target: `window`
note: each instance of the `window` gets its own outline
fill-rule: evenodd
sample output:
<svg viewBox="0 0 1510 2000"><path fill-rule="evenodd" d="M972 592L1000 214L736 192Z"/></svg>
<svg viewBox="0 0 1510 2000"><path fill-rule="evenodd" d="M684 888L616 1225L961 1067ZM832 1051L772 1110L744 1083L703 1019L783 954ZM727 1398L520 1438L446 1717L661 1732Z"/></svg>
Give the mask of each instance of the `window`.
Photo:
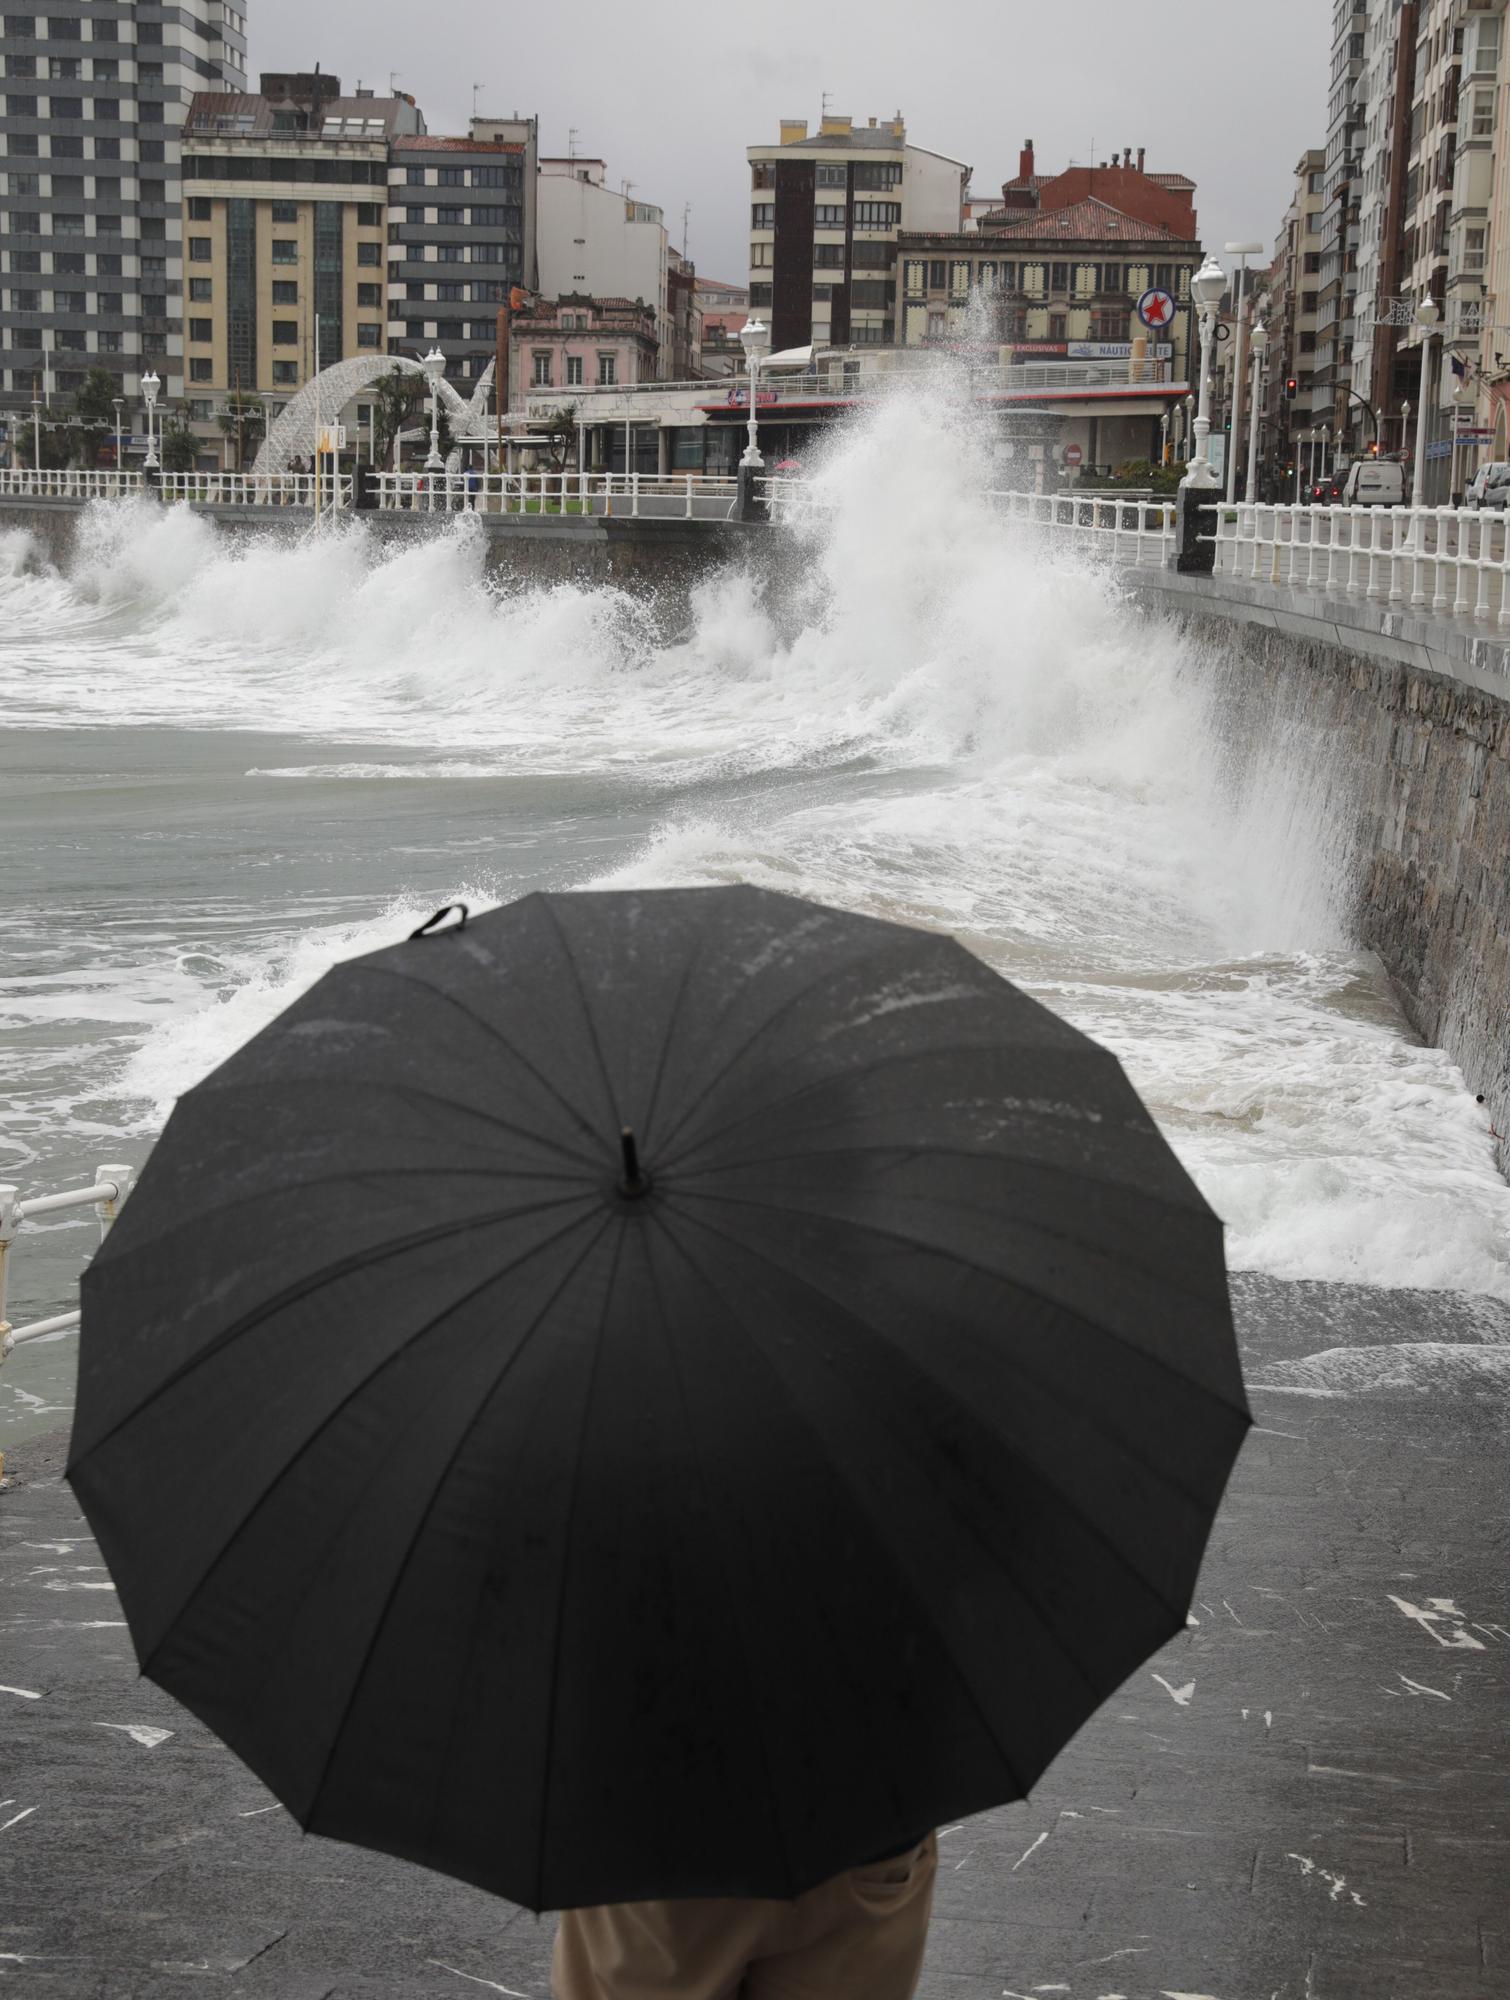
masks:
<svg viewBox="0 0 1510 2000"><path fill-rule="evenodd" d="M97 296L97 312L102 316L120 316L123 309L123 295L117 292L99 292Z"/></svg>
<svg viewBox="0 0 1510 2000"><path fill-rule="evenodd" d="M11 173L8 177L9 193L14 196L36 196L40 194L40 176L35 173Z"/></svg>
<svg viewBox="0 0 1510 2000"><path fill-rule="evenodd" d="M438 173L438 185L444 187L464 187L466 183L466 170L458 166L441 166Z"/></svg>
<svg viewBox="0 0 1510 2000"><path fill-rule="evenodd" d="M298 245L296 240L288 239L273 239L271 249L271 261L276 265L289 265L296 264L298 260ZM197 256L195 245L201 241L205 242L205 256L208 256L208 239L191 239L190 251L191 259Z"/></svg>
<svg viewBox="0 0 1510 2000"><path fill-rule="evenodd" d="M756 230L774 229L775 224L774 203L754 203L751 212L751 229ZM11 102L11 116L17 115L15 109L16 99Z"/></svg>
<svg viewBox="0 0 1510 2000"><path fill-rule="evenodd" d="M35 78L37 74L37 59L30 55L9 55L6 60L7 75L13 78Z"/></svg>
<svg viewBox="0 0 1510 2000"><path fill-rule="evenodd" d="M78 81L82 79L82 59L71 57L52 57L47 65L50 79L60 81Z"/></svg>
<svg viewBox="0 0 1510 2000"><path fill-rule="evenodd" d="M107 276L118 277L122 276L122 261L119 255L102 255L97 256L96 267L98 275L102 277Z"/></svg>
<svg viewBox="0 0 1510 2000"><path fill-rule="evenodd" d="M375 322L364 322L357 325L357 344L359 348L376 349L381 346L382 328Z"/></svg>
<svg viewBox="0 0 1510 2000"><path fill-rule="evenodd" d="M81 22L76 18L54 16L48 18L48 33L50 39L59 41L68 40L76 41L81 40Z"/></svg>
<svg viewBox="0 0 1510 2000"><path fill-rule="evenodd" d="M470 210L470 221L473 227L503 227L508 225L511 219L510 210L497 205L496 207L475 207Z"/></svg>
<svg viewBox="0 0 1510 2000"><path fill-rule="evenodd" d="M942 260L931 260L928 266L928 290L941 291L946 287L946 263Z"/></svg>
<svg viewBox="0 0 1510 2000"><path fill-rule="evenodd" d="M85 232L85 221L82 214L70 214L54 213L52 220L52 233L56 236L83 236Z"/></svg>
<svg viewBox="0 0 1510 2000"><path fill-rule="evenodd" d="M122 334L117 330L106 329L96 332L96 352L116 354L123 351Z"/></svg>
<svg viewBox="0 0 1510 2000"><path fill-rule="evenodd" d="M84 314L87 309L86 293L69 291L55 291L53 296L55 312L69 314Z"/></svg>
<svg viewBox="0 0 1510 2000"><path fill-rule="evenodd" d="M426 185L424 168L419 166L411 166L407 169L406 184L410 186L422 186Z"/></svg>
<svg viewBox="0 0 1510 2000"><path fill-rule="evenodd" d="M18 290L11 294L12 308L18 312L40 312L40 292L33 290Z"/></svg>
<svg viewBox="0 0 1510 2000"><path fill-rule="evenodd" d="M847 170L844 165L818 164L815 174L815 183L817 187L842 188L847 187Z"/></svg>
<svg viewBox="0 0 1510 2000"><path fill-rule="evenodd" d="M188 406L191 422L206 423L212 420L214 415L214 405L210 399L190 399Z"/></svg>
<svg viewBox="0 0 1510 2000"><path fill-rule="evenodd" d="M203 237L189 237L188 242L188 253L190 261L199 262L211 261L211 239Z"/></svg>
<svg viewBox="0 0 1510 2000"><path fill-rule="evenodd" d="M164 80L163 64L155 62L138 62L138 81L149 86L161 86Z"/></svg>
<svg viewBox="0 0 1510 2000"><path fill-rule="evenodd" d="M273 280L272 285L272 303L276 306L295 305L298 301L298 286L295 281L285 280ZM205 296L209 296L209 281L202 281L206 286Z"/></svg>
<svg viewBox="0 0 1510 2000"><path fill-rule="evenodd" d="M451 226L459 226L464 223L466 215L465 209L458 207L439 207L437 211L437 224Z"/></svg>
<svg viewBox="0 0 1510 2000"><path fill-rule="evenodd" d="M188 295L191 302L200 303L210 302L212 295L212 284L209 278L196 277L188 279Z"/></svg>
<svg viewBox="0 0 1510 2000"><path fill-rule="evenodd" d="M31 15L7 14L4 18L4 31L7 39L35 39L35 17Z"/></svg>
<svg viewBox="0 0 1510 2000"><path fill-rule="evenodd" d="M84 114L82 98L67 96L52 96L50 100L50 112L53 119L81 120Z"/></svg>
<svg viewBox="0 0 1510 2000"><path fill-rule="evenodd" d="M39 143L37 134L25 134L12 131L8 139L8 150L11 158L37 158L39 154Z"/></svg>
<svg viewBox="0 0 1510 2000"><path fill-rule="evenodd" d="M213 380L213 360L209 357L192 357L189 362L189 379L194 382L206 383Z"/></svg>
<svg viewBox="0 0 1510 2000"><path fill-rule="evenodd" d="M94 144L94 153L97 161L118 161L120 157L120 141L115 138L96 137Z"/></svg>
<svg viewBox="0 0 1510 2000"><path fill-rule="evenodd" d="M436 262L458 264L466 261L466 247L460 244L441 244L436 247Z"/></svg>
<svg viewBox="0 0 1510 2000"><path fill-rule="evenodd" d="M355 205L356 223L362 227L382 227L384 220L384 210L380 204L360 203Z"/></svg>
<svg viewBox="0 0 1510 2000"><path fill-rule="evenodd" d="M1485 263L1486 231L1485 227L1470 227L1465 231L1463 267L1467 273L1482 273Z"/></svg>
<svg viewBox="0 0 1510 2000"><path fill-rule="evenodd" d="M502 166L482 166L473 169L472 184L474 188L501 188L509 185L511 180L518 182L522 177L518 169L509 170Z"/></svg>
<svg viewBox="0 0 1510 2000"><path fill-rule="evenodd" d="M152 140L141 138L138 142L138 154L140 162L157 164L165 162L165 143L161 140Z"/></svg>
<svg viewBox="0 0 1510 2000"><path fill-rule="evenodd" d="M357 304L359 308L379 308L382 303L382 287L377 284L359 284L357 288Z"/></svg>
<svg viewBox="0 0 1510 2000"><path fill-rule="evenodd" d="M200 222L210 222L212 212L210 199L203 197L190 197L187 204L189 219ZM143 199L149 198L146 194L147 184L143 183ZM153 199L161 200L163 195L159 192ZM162 183L155 184L161 189Z"/></svg>
<svg viewBox="0 0 1510 2000"><path fill-rule="evenodd" d="M213 323L211 319L200 317L191 317L188 323L189 339L199 342L210 342L213 338Z"/></svg>
<svg viewBox="0 0 1510 2000"><path fill-rule="evenodd" d="M853 210L855 228L893 228L898 226L900 221L900 204L895 202L856 200Z"/></svg>
<svg viewBox="0 0 1510 2000"><path fill-rule="evenodd" d="M1067 336L1067 320L1066 315L1059 313L1050 313L1048 320L1048 337L1050 341L1056 343L1065 341Z"/></svg>
<svg viewBox="0 0 1510 2000"><path fill-rule="evenodd" d="M298 205L292 202L274 201L271 205L271 221L277 224L297 224L299 217ZM209 205L206 200L204 207L207 214ZM191 216L195 205L191 200Z"/></svg>
<svg viewBox="0 0 1510 2000"><path fill-rule="evenodd" d="M1064 294L1069 290L1069 267L1067 263L1059 262L1051 265L1049 287L1051 293L1056 296Z"/></svg>
<svg viewBox="0 0 1510 2000"><path fill-rule="evenodd" d="M276 385L296 385L298 380L298 365L295 361L275 359L272 364L272 379Z"/></svg>
<svg viewBox="0 0 1510 2000"><path fill-rule="evenodd" d="M53 159L69 158L83 160L83 141L81 137L70 137L56 134L51 141L50 149Z"/></svg>
<svg viewBox="0 0 1510 2000"><path fill-rule="evenodd" d="M616 356L600 353L597 358L598 364L598 385L603 386L617 385Z"/></svg>
<svg viewBox="0 0 1510 2000"><path fill-rule="evenodd" d="M358 242L357 247L357 265L365 267L380 267L383 262L383 244L371 242Z"/></svg>
<svg viewBox="0 0 1510 2000"><path fill-rule="evenodd" d="M749 263L752 268L768 268L772 265L773 245L769 242L755 242L750 245ZM837 250L842 261L843 245L836 246L816 246L815 253L817 249L832 248Z"/></svg>
<svg viewBox="0 0 1510 2000"><path fill-rule="evenodd" d="M752 282L749 288L749 303L751 307L770 308L772 304L772 284L765 282Z"/></svg>
<svg viewBox="0 0 1510 2000"><path fill-rule="evenodd" d="M900 162L862 163L854 165L853 184L856 190L875 191L884 191L899 185L902 178L902 167Z"/></svg>
<svg viewBox="0 0 1510 2000"><path fill-rule="evenodd" d="M94 198L98 201L116 203L122 199L122 184L119 177L107 177L95 176L93 187Z"/></svg>
<svg viewBox="0 0 1510 2000"><path fill-rule="evenodd" d="M1472 138L1484 138L1492 136L1494 124L1494 94L1492 90L1479 89L1472 92L1471 107L1471 125L1470 130Z"/></svg>
<svg viewBox="0 0 1510 2000"><path fill-rule="evenodd" d="M53 271L59 274L84 275L86 268L86 259L83 253L73 253L55 252L53 258Z"/></svg>
<svg viewBox="0 0 1510 2000"><path fill-rule="evenodd" d="M846 205L842 204L816 204L814 211L814 228L843 229L846 223Z"/></svg>
<svg viewBox="0 0 1510 2000"><path fill-rule="evenodd" d="M566 387L582 386L584 377L584 367L583 358L579 355L567 355L565 363L565 371Z"/></svg>
<svg viewBox="0 0 1510 2000"><path fill-rule="evenodd" d="M119 80L119 63L114 59L94 58L92 65L92 77L95 82L115 82Z"/></svg>
<svg viewBox="0 0 1510 2000"><path fill-rule="evenodd" d="M814 246L813 260L816 267L827 268L842 268L844 263L844 244L818 244ZM757 248L769 250L772 246L760 244Z"/></svg>
<svg viewBox="0 0 1510 2000"><path fill-rule="evenodd" d="M6 107L8 118L35 118L37 114L37 100L35 96L26 96L8 95L6 99Z"/></svg>
<svg viewBox="0 0 1510 2000"><path fill-rule="evenodd" d="M117 22L110 18L101 19L97 17L93 24L93 39L95 43L116 43L119 39Z"/></svg>
<svg viewBox="0 0 1510 2000"><path fill-rule="evenodd" d="M550 351L535 351L532 356L532 386L550 386L552 382L552 355Z"/></svg>
<svg viewBox="0 0 1510 2000"><path fill-rule="evenodd" d="M468 288L461 281L447 280L436 283L435 293L438 301L457 303L464 301ZM375 291L377 287L371 287Z"/></svg>

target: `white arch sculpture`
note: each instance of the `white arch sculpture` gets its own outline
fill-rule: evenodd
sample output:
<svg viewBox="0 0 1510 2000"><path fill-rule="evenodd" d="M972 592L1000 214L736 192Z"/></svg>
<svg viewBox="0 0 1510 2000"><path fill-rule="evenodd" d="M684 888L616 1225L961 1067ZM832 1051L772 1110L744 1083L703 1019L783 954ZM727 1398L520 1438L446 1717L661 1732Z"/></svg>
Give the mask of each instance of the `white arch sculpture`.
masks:
<svg viewBox="0 0 1510 2000"><path fill-rule="evenodd" d="M294 457L313 458L321 426L332 424L350 399L392 371L423 375L421 364L407 356L389 353L352 357L332 365L304 385L276 419L258 451L253 470L260 475L287 471ZM466 399L442 376L438 393L455 431L477 433L485 427L495 363L490 362L478 380L470 399ZM459 453L453 450L451 459L459 463Z"/></svg>

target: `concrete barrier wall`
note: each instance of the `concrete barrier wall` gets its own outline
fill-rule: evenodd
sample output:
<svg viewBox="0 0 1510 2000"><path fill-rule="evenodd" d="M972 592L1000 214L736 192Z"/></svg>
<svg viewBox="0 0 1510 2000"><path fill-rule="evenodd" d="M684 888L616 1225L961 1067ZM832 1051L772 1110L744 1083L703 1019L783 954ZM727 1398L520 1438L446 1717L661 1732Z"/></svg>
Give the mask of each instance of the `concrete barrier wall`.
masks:
<svg viewBox="0 0 1510 2000"><path fill-rule="evenodd" d="M1460 1063L1471 1089L1484 1095L1497 1134L1510 1133L1510 673L1496 641L1428 621L1418 630L1398 614L1366 613L1356 628L1348 624L1353 607L1328 599L1324 616L1311 615L1279 592L1233 597L1219 583L1138 579L1130 593L1143 608L1169 615L1242 668L1224 681L1224 697L1250 744L1272 739L1276 724L1327 790L1324 810L1345 865L1350 918L1359 941L1379 954L1417 1031ZM1500 1166L1510 1164L1501 1139Z"/></svg>

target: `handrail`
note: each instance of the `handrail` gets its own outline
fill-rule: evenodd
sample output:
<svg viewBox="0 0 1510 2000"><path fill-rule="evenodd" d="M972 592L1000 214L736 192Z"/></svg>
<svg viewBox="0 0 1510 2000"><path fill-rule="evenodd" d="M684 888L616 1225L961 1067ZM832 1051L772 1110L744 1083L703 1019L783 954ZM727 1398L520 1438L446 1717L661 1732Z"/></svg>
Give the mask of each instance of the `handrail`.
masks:
<svg viewBox="0 0 1510 2000"><path fill-rule="evenodd" d="M109 1163L98 1167L96 1181L91 1187L35 1196L23 1201L17 1185L0 1182L0 1363L15 1346L70 1328L80 1322L78 1310L52 1316L16 1329L5 1318L9 1256L24 1223L41 1216L93 1205L99 1221L101 1241L108 1232L130 1190L134 1170L128 1165Z"/></svg>

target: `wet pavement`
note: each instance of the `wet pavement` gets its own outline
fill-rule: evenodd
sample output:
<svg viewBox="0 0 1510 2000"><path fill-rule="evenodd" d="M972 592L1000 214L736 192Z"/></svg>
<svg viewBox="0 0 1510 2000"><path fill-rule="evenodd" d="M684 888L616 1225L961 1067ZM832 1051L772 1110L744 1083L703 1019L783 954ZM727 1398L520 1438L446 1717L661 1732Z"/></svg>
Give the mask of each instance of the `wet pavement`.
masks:
<svg viewBox="0 0 1510 2000"><path fill-rule="evenodd" d="M946 1829L923 2000L1506 2000L1510 1979L1510 1308L1488 1301L1241 1278L1235 1288L1256 1421L1216 1527L1187 1634L1129 1682L1055 1764L1032 1800ZM61 1438L16 1448L0 1500L0 1989L72 2000L149 2000L201 1990L277 2000L547 1994L552 1925L441 1877L301 1833L201 1724L139 1676L107 1575L61 1474Z"/></svg>

